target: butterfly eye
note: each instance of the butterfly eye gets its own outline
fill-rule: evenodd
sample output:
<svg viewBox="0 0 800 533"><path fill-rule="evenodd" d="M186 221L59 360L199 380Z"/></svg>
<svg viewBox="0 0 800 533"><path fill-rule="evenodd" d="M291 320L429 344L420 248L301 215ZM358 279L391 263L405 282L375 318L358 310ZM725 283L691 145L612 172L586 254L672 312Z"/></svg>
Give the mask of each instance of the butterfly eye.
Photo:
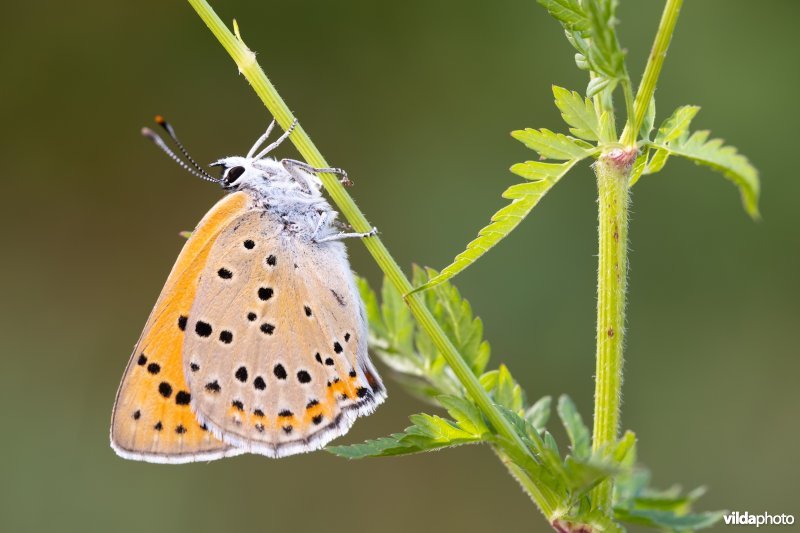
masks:
<svg viewBox="0 0 800 533"><path fill-rule="evenodd" d="M241 166L236 166L228 170L224 178L225 185L230 185L234 182L245 172L245 168Z"/></svg>

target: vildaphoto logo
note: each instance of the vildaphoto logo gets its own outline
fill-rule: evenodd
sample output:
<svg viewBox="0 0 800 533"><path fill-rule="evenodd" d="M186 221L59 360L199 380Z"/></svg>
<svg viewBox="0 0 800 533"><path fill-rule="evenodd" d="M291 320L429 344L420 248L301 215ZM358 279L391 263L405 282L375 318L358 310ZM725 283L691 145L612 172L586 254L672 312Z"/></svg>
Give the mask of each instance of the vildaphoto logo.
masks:
<svg viewBox="0 0 800 533"><path fill-rule="evenodd" d="M768 525L793 525L795 521L794 515L786 514L781 514L771 515L766 512L759 514L752 514L748 512L741 512L735 511L723 516L725 525L748 525L758 527Z"/></svg>

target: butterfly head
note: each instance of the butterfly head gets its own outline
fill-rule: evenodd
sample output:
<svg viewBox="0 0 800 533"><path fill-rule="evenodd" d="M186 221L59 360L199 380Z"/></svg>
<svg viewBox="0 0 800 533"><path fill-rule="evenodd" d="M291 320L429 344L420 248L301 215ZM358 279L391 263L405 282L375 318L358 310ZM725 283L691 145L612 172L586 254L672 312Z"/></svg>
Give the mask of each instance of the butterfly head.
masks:
<svg viewBox="0 0 800 533"><path fill-rule="evenodd" d="M280 187L285 181L287 186L291 181L280 163L272 158L259 158L234 156L220 159L210 165L221 167L222 173L219 182L223 189L230 191L246 189L262 190L273 187Z"/></svg>
<svg viewBox="0 0 800 533"><path fill-rule="evenodd" d="M296 125L296 121L275 141L264 147L264 145L275 125L275 121L272 122L266 132L259 138L246 155L222 158L211 165L221 167L223 172L220 178L214 178L193 159L177 137L171 125L159 115L155 120L168 134L184 157L179 157L158 135L148 128L142 128L142 134L150 139L179 165L192 174L205 180L218 183L227 191L235 191L244 188L263 192L269 188L292 189L302 188L309 189L308 184L299 184L283 167L281 163L267 155L290 136Z"/></svg>
<svg viewBox="0 0 800 533"><path fill-rule="evenodd" d="M211 164L212 168L217 166L222 168L222 173L219 182L222 187L227 190L236 190L246 184L253 184L264 179L264 174L263 170L257 169L252 158L235 156L221 159Z"/></svg>

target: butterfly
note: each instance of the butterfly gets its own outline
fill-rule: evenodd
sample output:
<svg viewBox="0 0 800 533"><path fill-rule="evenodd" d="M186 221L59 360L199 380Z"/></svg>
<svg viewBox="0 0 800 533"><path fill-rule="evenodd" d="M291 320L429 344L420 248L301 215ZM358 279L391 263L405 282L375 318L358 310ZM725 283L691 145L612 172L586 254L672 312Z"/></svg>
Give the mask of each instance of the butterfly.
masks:
<svg viewBox="0 0 800 533"><path fill-rule="evenodd" d="M368 328L364 306L358 292L342 240L351 237L368 238L376 233L340 233L336 221L337 214L323 196L319 172L337 173L347 185L347 174L340 169L315 168L297 160L269 158L268 154L290 136L296 123L275 141L259 151L272 132L274 121L244 157L226 157L211 165L222 167L222 178L215 179L192 159L164 118L155 117L186 159L179 158L156 133L146 128L141 132L190 173L221 185L228 194L205 215L186 242L147 321L122 378L111 417L111 447L123 458L161 463L182 463L216 459L249 452L277 458L315 450L348 431L358 416L370 414L386 397L385 388L367 352Z"/></svg>

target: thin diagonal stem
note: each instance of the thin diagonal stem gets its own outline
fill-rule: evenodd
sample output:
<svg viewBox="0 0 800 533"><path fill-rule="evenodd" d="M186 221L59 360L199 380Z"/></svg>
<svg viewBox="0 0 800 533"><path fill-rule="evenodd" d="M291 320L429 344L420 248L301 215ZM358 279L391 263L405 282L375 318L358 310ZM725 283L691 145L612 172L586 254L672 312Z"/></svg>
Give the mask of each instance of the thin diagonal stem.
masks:
<svg viewBox="0 0 800 533"><path fill-rule="evenodd" d="M683 0L667 0L641 83L638 89L634 103L634 117L628 117L628 122L622 136L622 144L631 148L635 143L652 97L654 93L675 27Z"/></svg>
<svg viewBox="0 0 800 533"><path fill-rule="evenodd" d="M518 447L524 453L530 453L510 423L495 406L488 394L425 305L420 295L415 294L408 297L406 301L416 320L431 338L467 392L501 436ZM187 0L234 60L242 74L246 78L280 126L285 130L295 121L295 117L257 62L254 54L238 36L238 28L234 25L237 36L229 30L205 0ZM321 179L328 193L347 220L357 232L368 232L373 228L334 174L320 174ZM408 294L413 287L378 236L363 239L364 244L383 272L401 294ZM330 166L308 136L301 124L297 124L290 138L307 163L322 168ZM545 488L530 484L526 489L545 516L550 519L557 504L555 496Z"/></svg>

